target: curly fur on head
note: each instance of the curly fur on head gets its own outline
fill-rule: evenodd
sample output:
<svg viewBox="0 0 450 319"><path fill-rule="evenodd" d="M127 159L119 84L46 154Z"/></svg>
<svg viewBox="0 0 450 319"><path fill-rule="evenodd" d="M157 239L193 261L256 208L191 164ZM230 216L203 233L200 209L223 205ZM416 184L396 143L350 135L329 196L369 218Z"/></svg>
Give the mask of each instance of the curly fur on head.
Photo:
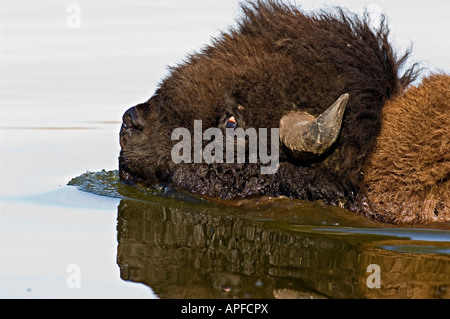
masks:
<svg viewBox="0 0 450 319"><path fill-rule="evenodd" d="M364 187L361 194L363 204L362 209L366 214L385 221L402 224L407 223L411 224L450 221L450 75L436 74L425 79L421 85L411 88L403 95L389 101L383 109L383 118L381 131L377 141L377 145L364 170Z"/></svg>
<svg viewBox="0 0 450 319"><path fill-rule="evenodd" d="M150 100L136 107L143 129L126 139L119 160L120 175L127 180L154 183L160 181L172 182L192 192L226 199L231 198L267 195L272 196L282 195L308 200L322 200L330 204L353 201L361 188L363 180L362 171L379 135L382 119L382 108L386 101L399 94L418 76L415 65L400 76L399 69L404 65L409 52L399 57L394 52L388 40L389 30L383 19L379 29L371 29L367 15L361 17L340 9L331 12L305 13L293 6L276 1L257 1L242 4L242 16L236 27L221 35L202 51L188 57L185 62L173 68ZM194 120L202 120L204 129L211 127L221 127L224 115L231 114L237 117L242 128L278 128L281 117L293 109L301 110L316 116L322 113L343 93L350 94L339 138L333 147L319 158L312 161L297 161L281 150L279 171L272 175L261 175L258 164L173 164L170 153L175 141L171 141L171 132L178 127L185 127L192 131Z"/></svg>

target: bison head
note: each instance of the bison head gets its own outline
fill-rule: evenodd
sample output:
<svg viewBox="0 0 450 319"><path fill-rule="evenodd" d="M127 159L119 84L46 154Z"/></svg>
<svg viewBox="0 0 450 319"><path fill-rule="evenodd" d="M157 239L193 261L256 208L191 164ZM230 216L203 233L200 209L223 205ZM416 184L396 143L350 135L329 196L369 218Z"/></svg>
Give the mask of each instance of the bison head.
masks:
<svg viewBox="0 0 450 319"><path fill-rule="evenodd" d="M153 96L146 102L130 108L124 115L120 136L121 151L119 159L120 179L128 184L170 182L192 192L222 199L265 195L293 197L308 200L322 200L330 204L348 205L356 196L363 180L362 172L368 156L374 147L381 126L382 108L385 101L401 92L417 75L413 68L400 77L398 71L408 55L397 58L388 41L388 29L383 22L376 31L371 28L366 17L361 18L341 10L306 15L294 7L270 1L258 3L242 5L243 14L235 29L223 34L199 53L189 56L185 62L171 69L170 73L161 83ZM210 128L221 129L226 140L226 130L247 129L278 129L280 144L277 169L271 174L262 174L260 158L254 163L247 158L244 162L174 162L172 156L173 147L180 142L171 136L176 128L185 128L194 135L195 123L201 120L202 132ZM211 141L202 140L201 148Z"/></svg>

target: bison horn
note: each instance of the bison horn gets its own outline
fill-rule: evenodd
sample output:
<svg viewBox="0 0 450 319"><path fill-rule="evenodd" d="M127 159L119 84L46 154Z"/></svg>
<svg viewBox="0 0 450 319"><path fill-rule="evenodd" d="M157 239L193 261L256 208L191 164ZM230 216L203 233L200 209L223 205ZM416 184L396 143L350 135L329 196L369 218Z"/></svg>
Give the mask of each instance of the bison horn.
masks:
<svg viewBox="0 0 450 319"><path fill-rule="evenodd" d="M326 152L335 142L340 132L344 112L350 95L346 93L339 97L326 111L316 118L305 112L293 111L281 118L279 132L281 141L294 156L301 160L305 160L314 158Z"/></svg>

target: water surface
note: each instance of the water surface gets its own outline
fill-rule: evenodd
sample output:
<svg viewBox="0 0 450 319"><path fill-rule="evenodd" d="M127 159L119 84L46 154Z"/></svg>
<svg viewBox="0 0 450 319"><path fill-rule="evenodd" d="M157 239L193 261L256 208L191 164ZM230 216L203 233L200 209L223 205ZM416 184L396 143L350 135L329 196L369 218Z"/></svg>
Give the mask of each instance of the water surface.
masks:
<svg viewBox="0 0 450 319"><path fill-rule="evenodd" d="M447 298L450 281L450 224L430 225L426 228L396 227L372 221L342 209L315 202L270 198L262 198L243 202L225 202L217 202L190 195L169 185L160 185L153 187L130 187L119 182L117 171L88 172L71 180L69 184L100 196L109 196L121 199L118 209L118 232L117 259L122 280L146 284L161 298L288 298ZM368 281L374 264L380 271L380 288L373 288Z"/></svg>
<svg viewBox="0 0 450 319"><path fill-rule="evenodd" d="M238 13L237 1L175 0L153 1L75 1L81 10L81 28L70 28L67 23L69 6L74 1L1 1L0 7L0 200L0 298L173 298L177 297L252 298L378 298L449 298L449 225L437 225L418 228L402 228L376 223L335 207L314 203L268 199L239 206L207 201L165 185L144 189L134 189L121 184L117 180L118 135L122 113L129 107L147 100L153 93L157 84L167 73L166 67L180 62L188 52L198 50L222 29L231 24ZM388 14L397 47L407 47L413 40L416 59L433 69L450 70L448 57L449 43L433 35L450 28L446 14L450 9L445 1L424 7L422 2L378 1L377 5ZM302 1L305 10L339 3L361 13L366 2L345 0L332 2ZM380 265L381 288L369 288L367 267L372 264ZM418 18L426 23L416 24Z"/></svg>

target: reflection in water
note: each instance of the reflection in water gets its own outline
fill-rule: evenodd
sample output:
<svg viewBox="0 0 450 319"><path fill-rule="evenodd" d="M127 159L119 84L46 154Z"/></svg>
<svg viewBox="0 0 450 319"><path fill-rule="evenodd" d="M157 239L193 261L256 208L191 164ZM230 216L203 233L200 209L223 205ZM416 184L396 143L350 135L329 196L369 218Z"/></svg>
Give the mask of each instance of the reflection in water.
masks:
<svg viewBox="0 0 450 319"><path fill-rule="evenodd" d="M420 229L394 226L375 222L336 207L317 202L303 202L295 200L262 198L254 200L218 203L199 198L164 185L149 188L128 186L119 182L118 171L86 172L68 183L90 193L122 199L118 208L118 246L117 259L122 279L146 284L161 298L450 298L450 224L434 225ZM380 288L371 288L377 274L369 266L378 264Z"/></svg>
<svg viewBox="0 0 450 319"><path fill-rule="evenodd" d="M322 231L315 227L299 227L282 221L250 218L237 215L224 215L209 209L207 205L194 205L184 202L168 205L155 204L132 200L122 199L118 209L118 262L122 279L147 284L161 298L387 298L450 298L450 256L445 254L408 252L384 249L380 246L395 246L410 243L408 239L387 235L341 233ZM366 271L371 264L379 265L381 288L368 288L367 281L372 272Z"/></svg>

